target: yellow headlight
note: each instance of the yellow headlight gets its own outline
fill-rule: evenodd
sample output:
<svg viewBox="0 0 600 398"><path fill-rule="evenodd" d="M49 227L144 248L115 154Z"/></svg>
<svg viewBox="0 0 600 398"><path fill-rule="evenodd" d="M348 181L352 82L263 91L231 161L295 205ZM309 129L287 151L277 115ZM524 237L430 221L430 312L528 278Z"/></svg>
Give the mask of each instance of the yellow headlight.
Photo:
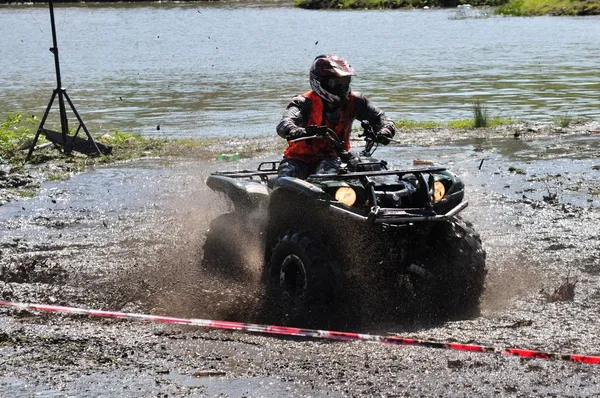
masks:
<svg viewBox="0 0 600 398"><path fill-rule="evenodd" d="M434 186L434 193L433 198L434 202L436 202L440 200L444 197L446 192L445 187L442 182L438 181L435 181Z"/></svg>
<svg viewBox="0 0 600 398"><path fill-rule="evenodd" d="M340 202L348 206L352 206L356 201L357 198L356 193L353 188L349 187L339 187L335 194L335 199Z"/></svg>

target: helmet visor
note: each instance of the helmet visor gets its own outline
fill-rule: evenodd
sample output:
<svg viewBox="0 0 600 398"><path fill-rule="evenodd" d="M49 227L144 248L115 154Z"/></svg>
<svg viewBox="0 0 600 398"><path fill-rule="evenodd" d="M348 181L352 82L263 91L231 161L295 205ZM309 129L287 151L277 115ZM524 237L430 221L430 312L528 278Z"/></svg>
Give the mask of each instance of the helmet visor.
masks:
<svg viewBox="0 0 600 398"><path fill-rule="evenodd" d="M332 93L336 95L346 94L350 88L351 79L350 75L345 77L335 77L327 78L325 84L327 90Z"/></svg>

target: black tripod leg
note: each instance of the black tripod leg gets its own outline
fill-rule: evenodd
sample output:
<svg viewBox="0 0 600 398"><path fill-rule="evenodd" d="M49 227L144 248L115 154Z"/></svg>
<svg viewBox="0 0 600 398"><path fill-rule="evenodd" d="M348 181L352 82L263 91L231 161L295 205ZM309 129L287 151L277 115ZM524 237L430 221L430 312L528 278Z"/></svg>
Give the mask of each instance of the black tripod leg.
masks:
<svg viewBox="0 0 600 398"><path fill-rule="evenodd" d="M66 110L64 102L64 97L67 97L65 89L59 89L58 95L59 103L60 118L61 122L61 128L63 143L63 150L65 154L69 155L72 150L72 145L67 141L67 137L69 133L68 123L68 119L66 114Z"/></svg>
<svg viewBox="0 0 600 398"><path fill-rule="evenodd" d="M39 126L34 139L30 147L27 155L25 161L25 163L29 161L30 158L38 140L40 134L43 129L43 127L51 109L55 98L58 91L54 90L50 100Z"/></svg>
<svg viewBox="0 0 600 398"><path fill-rule="evenodd" d="M102 153L98 147L95 141L92 137L80 116L74 106L66 91L64 91L64 95L67 100L70 107L77 119L81 127L82 127L86 134L88 138L93 144L98 154L98 155L102 155Z"/></svg>

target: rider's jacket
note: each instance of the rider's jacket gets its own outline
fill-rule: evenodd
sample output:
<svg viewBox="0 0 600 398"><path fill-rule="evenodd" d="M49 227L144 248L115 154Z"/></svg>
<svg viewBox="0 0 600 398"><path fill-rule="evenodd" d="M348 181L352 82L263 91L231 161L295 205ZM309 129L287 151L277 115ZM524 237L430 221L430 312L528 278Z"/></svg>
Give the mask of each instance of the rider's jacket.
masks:
<svg viewBox="0 0 600 398"><path fill-rule="evenodd" d="M394 135L396 131L394 122L390 119L378 108L359 92L352 91L348 97L340 106L332 107L321 99L313 90L298 96L294 97L284 112L282 119L277 127L277 133L284 138L295 129L312 125L320 126L325 125L332 129L345 144L346 150L350 150L350 134L353 120L368 120L376 132L384 127ZM317 139L294 142L288 141L288 147L283 154L287 158L292 158L311 163L316 163L326 158L337 156L333 150L331 141Z"/></svg>

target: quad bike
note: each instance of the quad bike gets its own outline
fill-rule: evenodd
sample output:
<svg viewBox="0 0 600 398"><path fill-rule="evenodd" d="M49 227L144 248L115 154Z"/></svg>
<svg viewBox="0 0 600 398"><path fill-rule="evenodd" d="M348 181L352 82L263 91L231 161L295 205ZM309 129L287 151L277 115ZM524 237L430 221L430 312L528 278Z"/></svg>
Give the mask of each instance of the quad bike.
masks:
<svg viewBox="0 0 600 398"><path fill-rule="evenodd" d="M334 174L312 174L305 180L289 177L277 177L278 162L262 162L256 170L214 172L207 178L207 185L214 191L225 193L233 202L234 210L212 221L205 245L204 261L217 263L235 273L234 265L243 258L239 237L257 238L264 251L263 278L273 307L281 322L298 326L321 326L336 318L353 318L358 322L373 319L389 319L398 316L422 316L443 320L476 316L486 277L485 255L480 238L469 223L457 215L469 205L464 199L464 183L446 168L431 165L402 170L388 169L388 162L373 159L372 154L377 148L376 137L368 123L363 122L365 148L358 154L346 151L334 132L325 127L312 127L313 135L299 140L329 140L342 161L341 167Z"/></svg>

